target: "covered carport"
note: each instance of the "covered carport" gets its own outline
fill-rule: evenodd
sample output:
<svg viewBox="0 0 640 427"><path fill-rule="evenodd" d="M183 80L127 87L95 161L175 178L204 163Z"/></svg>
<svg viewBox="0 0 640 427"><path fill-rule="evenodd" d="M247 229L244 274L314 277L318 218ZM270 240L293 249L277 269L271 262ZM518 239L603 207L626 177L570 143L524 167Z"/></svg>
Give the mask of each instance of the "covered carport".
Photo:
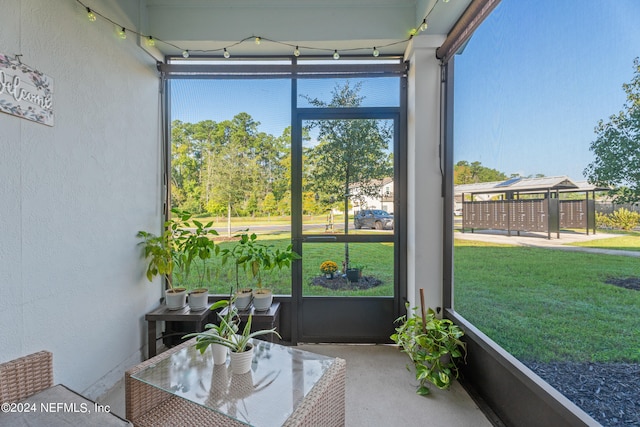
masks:
<svg viewBox="0 0 640 427"><path fill-rule="evenodd" d="M514 232L545 232L550 240L552 232L560 239L560 229L584 229L587 234L596 232L595 209L595 192L606 189L597 187L586 182L575 182L566 176L530 178L515 177L505 181L455 185L456 200L462 203L462 231L481 229L506 230L509 236ZM584 198L560 199L560 193L573 193L584 194Z"/></svg>

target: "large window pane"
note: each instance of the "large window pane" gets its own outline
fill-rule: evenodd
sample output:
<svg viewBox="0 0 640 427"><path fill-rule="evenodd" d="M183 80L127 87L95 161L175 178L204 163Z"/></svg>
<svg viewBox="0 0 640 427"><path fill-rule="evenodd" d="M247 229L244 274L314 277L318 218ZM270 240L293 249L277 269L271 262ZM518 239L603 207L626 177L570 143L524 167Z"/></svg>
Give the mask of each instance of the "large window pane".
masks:
<svg viewBox="0 0 640 427"><path fill-rule="evenodd" d="M511 217L497 208L519 198L533 207L530 213L523 211L518 215L541 218L548 213L534 207L593 196L579 191L570 196L552 192L509 191L509 178L520 177L521 181L585 181L596 154L589 146L601 136L596 129L600 122L616 124L610 117L632 106L622 86L640 74L634 62L640 45L640 31L635 18L640 15L640 4L631 0L606 4L590 0L581 2L579 9L571 2L544 1L535 3L503 1L476 32L462 53L455 58L454 182L467 190L464 206L460 190L455 204L454 309L605 426L640 424L640 382L628 380L640 372L640 327L637 258L593 252L557 250L558 245L540 245L549 242L547 233L538 233L533 225L522 225L509 239L507 230L517 221L528 224L523 218ZM575 247L614 247L632 252L640 249L639 232L614 230L610 223L606 229L599 228L596 234L568 226L561 228L559 239L553 232L550 244L582 239ZM486 182L505 182L499 190L473 195L477 208L472 215L486 215L486 225L462 233L463 219L470 215L470 193ZM604 194L596 193L596 207ZM631 138L637 138L637 126Z"/></svg>
<svg viewBox="0 0 640 427"><path fill-rule="evenodd" d="M172 207L192 212L200 222L213 221L213 227L219 234L218 243L222 249L234 245L229 240L241 232L256 233L261 241L283 247L290 243L291 217L291 192L290 127L291 83L289 79L235 80L203 80L171 80L171 185ZM235 286L235 272L230 261L223 267L219 256L211 261L212 278L207 280L210 292L228 294L230 285ZM291 294L291 273L290 268L266 273L263 282L277 294ZM241 270L239 277L240 286L252 287L251 278ZM197 275L195 271L185 285L194 287Z"/></svg>

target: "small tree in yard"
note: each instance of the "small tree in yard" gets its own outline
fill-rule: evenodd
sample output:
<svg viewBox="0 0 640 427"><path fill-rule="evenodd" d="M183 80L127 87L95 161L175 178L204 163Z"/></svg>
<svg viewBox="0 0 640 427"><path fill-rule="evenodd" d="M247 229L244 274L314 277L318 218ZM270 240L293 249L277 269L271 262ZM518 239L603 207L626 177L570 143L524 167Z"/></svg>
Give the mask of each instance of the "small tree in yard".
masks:
<svg viewBox="0 0 640 427"><path fill-rule="evenodd" d="M319 201L336 199L343 201L345 233L348 234L349 217L348 212L354 184L359 185L358 196L375 196L380 194L380 181L385 177L392 176L392 156L389 150L389 143L392 139L393 129L382 120L368 119L329 119L313 121L309 128L318 128L318 144L307 151L310 174L308 188L318 195ZM349 107L359 107L365 97L358 95L362 85L357 84L352 87L348 82L342 87L336 86L332 92L332 99L329 103L316 99L306 98L311 105L322 108ZM345 268L349 268L349 245L345 242Z"/></svg>
<svg viewBox="0 0 640 427"><path fill-rule="evenodd" d="M624 106L625 109L616 115L612 115L607 123L601 120L595 130L597 137L591 144L590 149L595 154L595 159L583 172L590 182L602 186L618 187L610 192L615 198L615 203L635 203L640 201L640 58L635 58L634 63L634 76L630 83L623 84L623 88L627 95L627 101Z"/></svg>

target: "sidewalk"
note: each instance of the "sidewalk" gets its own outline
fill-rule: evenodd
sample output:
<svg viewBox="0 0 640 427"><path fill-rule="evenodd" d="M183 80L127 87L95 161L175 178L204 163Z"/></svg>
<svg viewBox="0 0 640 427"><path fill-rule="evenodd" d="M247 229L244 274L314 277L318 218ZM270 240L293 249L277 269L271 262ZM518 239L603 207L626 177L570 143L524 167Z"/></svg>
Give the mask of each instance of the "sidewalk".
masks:
<svg viewBox="0 0 640 427"><path fill-rule="evenodd" d="M468 231L464 233L457 230L454 233L454 239L462 239L524 246L537 247L568 251L595 253L601 254L623 256L640 257L640 251L630 251L582 247L578 246L570 246L574 243L618 237L616 235L608 234L590 234L565 231L560 233L560 239L555 232L551 234L551 239L547 239L547 233L527 232L521 232L519 237L516 232L511 232L511 236L508 236L507 232L503 230L486 230L476 231L472 233Z"/></svg>

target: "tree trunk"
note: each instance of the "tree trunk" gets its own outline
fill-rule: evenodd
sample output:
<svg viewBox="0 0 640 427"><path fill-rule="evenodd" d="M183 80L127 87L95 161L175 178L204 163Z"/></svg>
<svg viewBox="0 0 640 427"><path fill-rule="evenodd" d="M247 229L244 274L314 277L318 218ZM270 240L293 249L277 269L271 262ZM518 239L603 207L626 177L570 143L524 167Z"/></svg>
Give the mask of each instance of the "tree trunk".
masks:
<svg viewBox="0 0 640 427"><path fill-rule="evenodd" d="M227 229L228 237L231 237L231 203L229 200L228 204L227 215Z"/></svg>

